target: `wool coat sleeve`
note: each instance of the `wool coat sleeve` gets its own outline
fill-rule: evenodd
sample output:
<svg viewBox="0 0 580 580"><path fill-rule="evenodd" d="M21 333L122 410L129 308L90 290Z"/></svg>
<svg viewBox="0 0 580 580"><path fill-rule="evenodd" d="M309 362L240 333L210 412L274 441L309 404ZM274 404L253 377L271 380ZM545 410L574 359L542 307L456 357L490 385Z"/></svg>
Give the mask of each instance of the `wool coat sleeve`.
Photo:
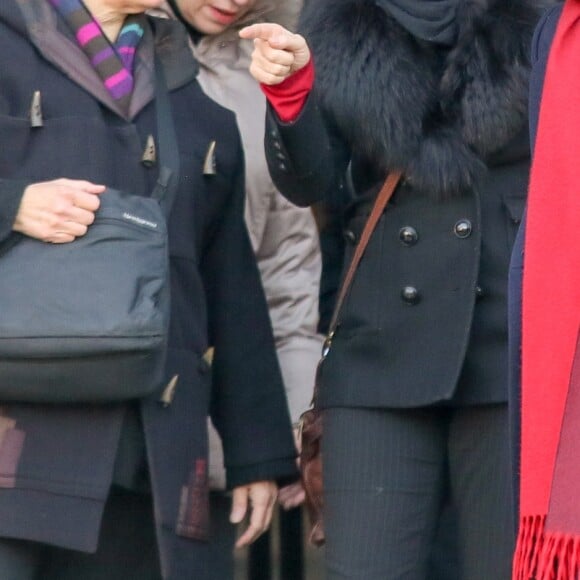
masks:
<svg viewBox="0 0 580 580"><path fill-rule="evenodd" d="M333 203L332 198L343 194L345 187L345 175L350 156L348 148L332 130L332 124L325 118L318 105L315 94L310 94L298 118L290 123L283 123L269 105L267 114L265 144L266 156L272 179L283 195L296 205L307 206L323 200Z"/></svg>
<svg viewBox="0 0 580 580"><path fill-rule="evenodd" d="M243 160L240 156L236 187L204 252L202 265L208 303L210 339L215 348L213 365L212 419L223 441L228 488L259 480L276 479L280 484L296 477L295 450L286 400L265 298L258 270L243 218L244 196L244 181Z"/></svg>

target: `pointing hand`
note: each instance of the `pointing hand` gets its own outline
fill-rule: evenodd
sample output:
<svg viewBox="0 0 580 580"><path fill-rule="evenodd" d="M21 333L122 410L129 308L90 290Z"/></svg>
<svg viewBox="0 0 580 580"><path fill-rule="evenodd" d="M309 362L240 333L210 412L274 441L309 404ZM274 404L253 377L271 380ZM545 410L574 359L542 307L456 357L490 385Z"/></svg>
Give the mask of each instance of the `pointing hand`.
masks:
<svg viewBox="0 0 580 580"><path fill-rule="evenodd" d="M294 34L281 26L273 23L260 23L243 28L239 33L240 37L246 39L254 39L254 48L250 70L252 76L259 82L266 85L275 85L281 83L294 73L306 66L310 60L311 54L308 46L304 38L298 34Z"/></svg>

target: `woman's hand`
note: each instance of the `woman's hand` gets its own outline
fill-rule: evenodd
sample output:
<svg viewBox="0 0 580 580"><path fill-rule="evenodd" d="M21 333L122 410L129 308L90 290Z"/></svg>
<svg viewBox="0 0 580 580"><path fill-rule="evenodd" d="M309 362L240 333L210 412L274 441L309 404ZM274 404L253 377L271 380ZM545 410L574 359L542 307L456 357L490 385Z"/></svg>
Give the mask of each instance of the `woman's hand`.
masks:
<svg viewBox="0 0 580 580"><path fill-rule="evenodd" d="M262 481L235 488L233 492L232 508L230 516L230 522L234 524L239 524L246 516L251 505L251 512L249 515L249 525L237 541L236 548L240 548L249 545L268 529L270 524L277 495L277 486L275 482L271 481Z"/></svg>
<svg viewBox="0 0 580 580"><path fill-rule="evenodd" d="M300 479L295 482L280 488L278 495L278 504L285 510L289 510L300 506L306 499L305 491L301 480ZM293 433L297 454L297 466L300 470L301 438L301 426L297 426L293 428Z"/></svg>
<svg viewBox="0 0 580 580"><path fill-rule="evenodd" d="M81 180L59 179L52 181L33 184L25 189L13 227L13 230L42 241L54 243L66 243L86 234L89 225L93 223L100 201L98 195L105 190L105 186Z"/></svg>
<svg viewBox="0 0 580 580"><path fill-rule="evenodd" d="M309 48L304 38L297 34L292 33L278 24L270 23L260 23L243 28L239 33L241 38L254 40L254 48L250 70L253 77L259 82L266 85L275 85L282 82L291 75L307 65L311 57Z"/></svg>
<svg viewBox="0 0 580 580"><path fill-rule="evenodd" d="M291 484L285 486L280 489L278 496L278 503L285 511L298 507L304 502L306 497L304 488L301 481L299 480Z"/></svg>

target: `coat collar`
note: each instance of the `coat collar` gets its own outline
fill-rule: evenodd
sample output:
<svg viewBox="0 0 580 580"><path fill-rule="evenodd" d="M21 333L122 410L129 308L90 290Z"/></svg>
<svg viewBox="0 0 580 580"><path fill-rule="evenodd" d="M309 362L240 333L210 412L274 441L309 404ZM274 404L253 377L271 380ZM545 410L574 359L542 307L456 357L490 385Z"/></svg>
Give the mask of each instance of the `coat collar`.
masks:
<svg viewBox="0 0 580 580"><path fill-rule="evenodd" d="M88 62L86 56L68 30L60 21L56 13L46 0L17 0L25 20L30 39L44 57L76 83L81 86L104 106L117 115L128 120L134 119L154 98L154 46L163 65L168 85L170 90L178 88L193 79L197 71L186 43L186 38L180 27L174 27L166 23L150 23L145 27L144 36L136 55L134 76L135 80L134 89L128 113L122 110L107 91L98 75Z"/></svg>
<svg viewBox="0 0 580 580"><path fill-rule="evenodd" d="M301 31L311 44L316 68L315 87L324 110L335 123L353 154L379 170L379 174L395 169L404 169L409 181L418 188L439 198L461 193L476 186L490 161L504 153L527 127L527 108L530 46L534 28L542 9L542 0L472 0L461 3L457 14L458 33L456 43L450 48L442 48L416 38L370 0L332 0L332 10L328 10L329 0L306 3L301 20Z"/></svg>

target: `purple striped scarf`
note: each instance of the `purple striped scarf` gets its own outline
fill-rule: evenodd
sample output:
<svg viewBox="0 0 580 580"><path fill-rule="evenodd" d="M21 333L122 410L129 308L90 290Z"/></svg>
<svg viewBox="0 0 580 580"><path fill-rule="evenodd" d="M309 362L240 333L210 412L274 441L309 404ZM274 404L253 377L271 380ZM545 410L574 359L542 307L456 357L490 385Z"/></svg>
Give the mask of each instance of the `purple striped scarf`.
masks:
<svg viewBox="0 0 580 580"><path fill-rule="evenodd" d="M128 110L134 82L133 77L133 64L137 47L143 35L143 27L141 23L142 15L128 16L115 43L110 43L98 23L81 0L48 0L64 19L73 31L78 43L103 81L106 88L116 102L126 111Z"/></svg>

